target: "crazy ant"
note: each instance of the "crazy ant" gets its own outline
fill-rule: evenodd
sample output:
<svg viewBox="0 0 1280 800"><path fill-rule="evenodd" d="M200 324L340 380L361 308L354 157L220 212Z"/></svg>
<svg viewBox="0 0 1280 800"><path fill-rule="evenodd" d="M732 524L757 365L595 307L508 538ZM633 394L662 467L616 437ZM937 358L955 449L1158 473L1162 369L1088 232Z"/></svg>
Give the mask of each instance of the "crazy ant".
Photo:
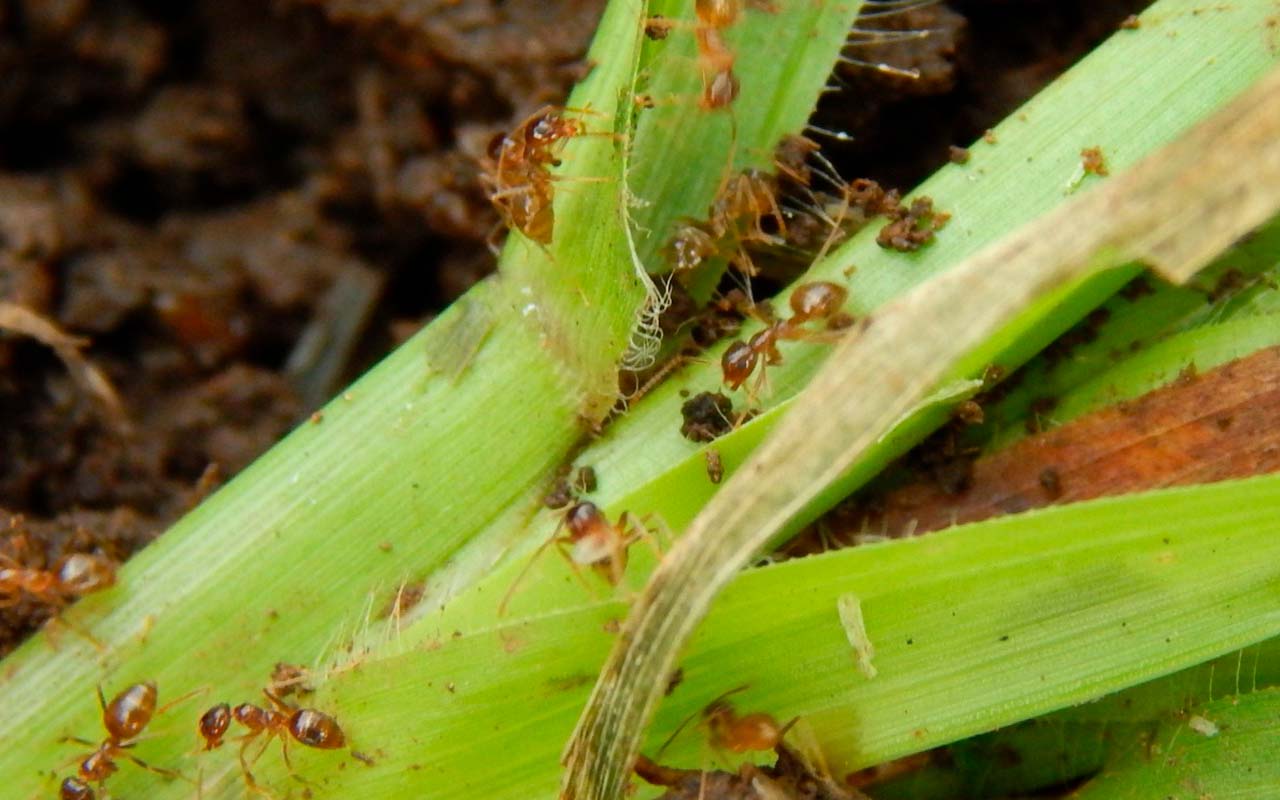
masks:
<svg viewBox="0 0 1280 800"><path fill-rule="evenodd" d="M580 573L579 566L591 566L613 586L618 586L625 573L629 546L642 539L649 543L656 553L660 552L649 531L641 525L633 524L629 512L623 512L616 523L610 523L603 511L589 501L582 501L573 505L565 512L552 535L537 549L526 566L513 582L499 605L499 614L503 614L518 585L547 547L554 545L570 566L574 574L589 591L594 591ZM559 535L562 528L567 532L563 535Z"/></svg>
<svg viewBox="0 0 1280 800"><path fill-rule="evenodd" d="M490 142L486 158L481 160L481 178L491 202L508 228L517 230L543 247L551 244L554 230L553 189L554 178L547 170L561 164L559 153L568 139L589 134L581 121L564 116L566 109L553 106L545 106L523 120L509 133L496 135Z"/></svg>
<svg viewBox="0 0 1280 800"><path fill-rule="evenodd" d="M693 270L708 258L719 256L727 259L742 272L750 276L756 272L747 249L748 244L779 246L784 241L783 236L766 231L765 220L772 220L772 227L785 236L786 220L777 199L777 183L773 176L755 169L748 169L725 180L712 203L705 223L687 219L680 222L664 250L675 273Z"/></svg>
<svg viewBox="0 0 1280 800"><path fill-rule="evenodd" d="M786 734L799 718L794 718L784 725L779 724L774 716L767 713L757 712L739 715L728 699L732 695L746 690L748 686L744 685L725 692L714 699L699 711L683 720L658 750L658 758L686 726L696 717L700 717L700 725L706 729L710 746L722 755L726 751L738 754L774 750L782 743Z"/></svg>
<svg viewBox="0 0 1280 800"><path fill-rule="evenodd" d="M776 14L776 7L767 0L695 0L695 19L693 26L698 64L703 86L700 104L703 109L713 110L727 107L736 99L740 88L739 81L733 71L736 55L723 37L723 32L737 22L745 6ZM656 15L645 23L645 35L652 40L664 40L672 28L689 24L670 20Z"/></svg>
<svg viewBox="0 0 1280 800"><path fill-rule="evenodd" d="M207 710L201 717L198 724L198 732L205 742L204 750L208 751L220 747L223 743L223 738L229 728L232 717L230 706L226 703L219 703Z"/></svg>
<svg viewBox="0 0 1280 800"><path fill-rule="evenodd" d="M64 779L60 792L61 800L92 800L96 796L89 784L97 784L101 790L106 780L118 770L117 759L125 759L144 769L169 778L183 777L179 772L149 765L129 752L153 717L195 694L188 693L157 710L158 689L154 682L149 681L129 686L107 703L102 690L98 686L98 700L103 713L102 719L107 735L100 743L68 736L64 740L97 747L81 761L76 777Z"/></svg>
<svg viewBox="0 0 1280 800"><path fill-rule="evenodd" d="M0 554L0 562L9 566L0 567L0 608L16 605L24 594L44 603L60 607L80 596L109 587L115 583L116 574L114 562L102 557L83 553L73 553L63 557L49 570L23 567L10 557Z"/></svg>
<svg viewBox="0 0 1280 800"><path fill-rule="evenodd" d="M197 729L205 741L205 751L219 747L232 719L247 729L248 733L238 738L242 743L239 754L239 759L246 784L250 791L269 796L256 782L249 766L261 756L273 738L280 738L284 762L291 775L300 780L294 771L289 756L288 746L290 738L306 747L325 750L340 749L346 745L345 735L335 719L319 710L294 707L265 688L263 692L269 702L267 708L245 702L230 709L225 702L211 707L200 719ZM247 750L255 739L264 735L263 745L251 760L246 758Z"/></svg>
<svg viewBox="0 0 1280 800"><path fill-rule="evenodd" d="M722 356L721 364L724 383L731 389L736 389L744 383L762 362L766 366L780 364L782 359L778 346L779 341L788 340L831 341L831 331L814 331L802 326L809 322L819 320L835 321L847 297L847 290L835 283L819 281L799 285L791 294L789 303L793 313L790 318L774 320L746 341L738 340L731 343ZM764 383L765 373L761 371L757 389Z"/></svg>
<svg viewBox="0 0 1280 800"><path fill-rule="evenodd" d="M762 711L739 715L727 698L731 694L744 690L744 686L725 693L705 707L702 712L703 721L708 730L710 742L713 748L740 754L744 753L774 750L798 719L794 718L783 726L771 715Z"/></svg>

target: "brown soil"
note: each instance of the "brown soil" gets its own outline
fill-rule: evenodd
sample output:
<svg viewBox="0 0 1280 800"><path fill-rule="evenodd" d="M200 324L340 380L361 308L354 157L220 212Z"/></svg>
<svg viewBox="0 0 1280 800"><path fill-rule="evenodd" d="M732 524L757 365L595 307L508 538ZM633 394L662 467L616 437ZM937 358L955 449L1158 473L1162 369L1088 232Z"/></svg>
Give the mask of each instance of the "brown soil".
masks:
<svg viewBox="0 0 1280 800"><path fill-rule="evenodd" d="M933 476L874 497L852 499L823 518L823 542L815 531L791 543L791 553L810 552L830 543L852 544L869 538L909 536L1045 506L1174 486L1201 484L1280 471L1280 348L1269 348L1198 375L1189 369L1173 383L1134 400L1101 409L1048 431L1031 436L967 465L964 490L956 492Z"/></svg>
<svg viewBox="0 0 1280 800"><path fill-rule="evenodd" d="M75 379L58 353L33 337L0 336L0 523L30 542L29 566L49 566L67 552L94 552L124 560L215 486L241 469L342 385L493 268L484 241L496 220L478 184L475 159L493 135L544 103L559 101L584 68L581 60L602 0L237 0L0 0L0 301L17 304L92 342L83 354L115 385L123 419ZM1109 32L1143 2L957 2L892 23L945 30L929 41L862 53L863 58L922 68L923 78L911 82L864 70L843 73L858 101L828 98L817 122L854 133L858 140L830 151L843 172L906 187L949 158L948 146L966 144ZM0 654L51 613L51 608L22 602L0 610Z"/></svg>

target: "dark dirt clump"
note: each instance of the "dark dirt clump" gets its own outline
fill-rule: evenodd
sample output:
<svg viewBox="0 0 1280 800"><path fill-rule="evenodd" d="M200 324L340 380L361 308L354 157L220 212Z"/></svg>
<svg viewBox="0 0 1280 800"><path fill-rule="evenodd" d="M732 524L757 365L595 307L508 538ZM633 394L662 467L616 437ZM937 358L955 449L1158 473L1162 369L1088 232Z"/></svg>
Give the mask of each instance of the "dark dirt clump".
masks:
<svg viewBox="0 0 1280 800"><path fill-rule="evenodd" d="M476 159L492 136L547 102L557 102L587 69L582 58L604 0L199 0L185 4L143 0L0 0L0 301L18 305L90 343L82 353L114 386L125 418L115 418L74 380L57 354L36 339L0 332L0 521L18 513L46 565L73 551L124 559L300 421L343 384L493 268L485 242L496 220L477 179ZM1142 3L1003 3L966 0L883 24L938 27L935 37L861 55L922 71L914 82L862 68L841 75L852 91L827 99L818 123L858 137L826 150L844 175L870 175L888 186L908 186L1064 68ZM0 609L0 654L6 651L49 611Z"/></svg>

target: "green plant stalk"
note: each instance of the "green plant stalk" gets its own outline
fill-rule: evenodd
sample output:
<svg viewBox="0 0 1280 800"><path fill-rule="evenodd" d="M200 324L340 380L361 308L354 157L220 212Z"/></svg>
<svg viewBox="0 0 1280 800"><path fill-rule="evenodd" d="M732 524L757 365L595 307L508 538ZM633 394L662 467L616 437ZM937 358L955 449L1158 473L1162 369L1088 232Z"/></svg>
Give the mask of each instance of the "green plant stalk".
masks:
<svg viewBox="0 0 1280 800"><path fill-rule="evenodd" d="M662 692L666 674L720 589L790 523L805 521L809 503L836 481L951 377L979 374L993 355L1005 349L1053 304L1089 278L1128 263L1143 262L1176 283L1187 280L1237 239L1268 221L1280 207L1280 73L1274 69L1251 89L1180 138L1120 176L1009 235L903 297L846 336L792 410L723 490L709 501L657 569L630 612L621 639L606 662L566 756L565 796L601 800L618 796Z"/></svg>
<svg viewBox="0 0 1280 800"><path fill-rule="evenodd" d="M1064 198L1063 184L1079 162L1079 149L1094 142L1101 145L1114 172L1125 169L1260 77L1276 59L1258 34L1266 18L1266 9L1240 5L1211 16L1197 13L1195 2L1163 0L1147 11L1141 29L1118 33L995 129L997 144L975 143L969 164L946 166L918 189L955 215L933 244L912 255L885 251L874 244L875 230L864 231L807 272L803 280L833 280L849 286L848 311L866 315L930 277L938 275L998 237L1059 204ZM575 460L596 469L602 484L594 500L613 509L660 513L674 529L681 529L719 488L700 476L704 446L689 442L679 434L680 407L688 394L723 389L719 367L723 346L708 351L704 362L674 373ZM748 452L785 412L785 406L827 358L828 348L798 343L784 350L785 363L769 369L769 391L761 397L764 414L710 446L723 451L731 475L739 454ZM1027 342L1036 349L1070 326L1125 281L1124 272L1081 286L1077 295L1040 323ZM921 438L930 428L924 425L903 432L907 443ZM879 460L886 464L903 445L896 442Z"/></svg>
<svg viewBox="0 0 1280 800"><path fill-rule="evenodd" d="M88 598L64 614L65 621L86 635L62 635L56 645L38 636L6 660L1 682L5 696L30 699L0 710L0 777L14 797L48 792L50 776L69 756L60 735L101 736L93 686L101 683L109 693L144 678L157 681L164 699L196 686L214 686L234 700L255 698L277 661L311 664L356 634L391 601L401 583L421 580L453 557L461 545L508 509L531 515L543 479L583 436L583 418L601 413L597 387L613 381L629 330L643 297L630 261L615 258L627 232L621 221L621 145L608 137L584 137L568 144L567 176L615 174L615 180L576 186L581 195L558 192L558 201L591 236L554 243L550 255L511 244L499 278L482 284L324 410L321 422L302 426L123 568L117 587ZM593 54L598 66L578 95L579 103L612 112L633 78L642 14L635 3L616 2L606 15ZM551 316L567 295L575 298L572 317ZM539 305L530 314L524 288L537 284Z"/></svg>
<svg viewBox="0 0 1280 800"><path fill-rule="evenodd" d="M665 39L646 43L636 91L652 99L655 107L639 112L630 180L642 205L635 211L642 231L636 244L644 262L655 273L670 269L661 251L680 218L706 219L711 200L728 177L749 167L774 172L774 148L785 135L802 132L864 3L860 0L838 0L834 2L779 2L774 13L745 7L738 21L723 32L729 46L738 56L733 69L741 85L737 102L716 111L699 107L704 82L695 47L693 0L654 0L650 12L676 23ZM682 171L670 168L672 163L698 164L699 169Z"/></svg>
<svg viewBox="0 0 1280 800"><path fill-rule="evenodd" d="M834 280L850 286L849 310L860 315L878 308L930 276L940 274L994 238L1064 200L1064 184L1079 162L1079 147L1101 143L1113 171L1120 171L1203 116L1206 110L1244 89L1276 60L1256 33L1266 20L1265 10L1250 6L1233 7L1210 17L1185 0L1163 0L1148 11L1140 30L1119 33L995 129L997 144L977 143L970 164L946 166L919 189L956 215L934 243L913 255L884 251L874 243L875 231L865 231L809 271L802 280ZM591 499L615 515L623 511L654 515L674 531L682 530L720 488L707 478L704 451L717 450L730 477L789 408L794 396L828 356L828 348L799 344L784 349L785 363L769 370L770 393L762 397L765 413L708 446L690 442L680 435L680 407L688 394L722 388L718 362L724 346L707 352L706 361L677 371L610 427L575 459L575 464L593 466L601 484ZM475 591L456 598L417 633L412 626L404 631L407 641L430 637L437 624L466 630L492 624L499 600L527 563L529 552L551 534L556 518L541 514L510 560ZM950 402L923 408L874 449L839 485L814 503L815 512L844 496L949 417ZM1011 367L1070 326L1134 273L1119 272L1082 285L1026 336L1020 353L1008 351L996 360ZM558 558L547 556L529 572L512 602L512 613L541 613L583 597ZM648 562L641 553L628 572L643 581ZM1137 62L1146 65L1137 76L1129 66ZM843 274L851 262L858 267L849 277Z"/></svg>
<svg viewBox="0 0 1280 800"><path fill-rule="evenodd" d="M503 532L522 529L551 470L613 402L616 370L643 298L631 227L646 229L645 207L632 207L627 161L636 157L631 98L645 7L640 2L612 2L592 53L596 68L572 100L590 130L612 135L577 137L566 145L562 182L557 183L555 242L545 251L514 235L503 258L501 279L483 284L325 411L322 424L305 426L124 569L120 587L68 612L68 621L89 631L110 648L101 658L79 639L54 652L35 641L6 663L5 690L42 701L0 713L0 736L21 742L0 755L0 775L22 775L14 790L22 793L51 780L27 769L32 764L60 764L68 750L55 739L67 731L93 737L99 728L91 687L155 678L167 697L196 684L242 699L254 698L276 660L321 665L337 650L377 645L390 629L381 619L403 584L426 581L436 603L485 569L510 545ZM811 105L822 84L785 83L787 102ZM703 166L667 156L665 162L676 174L699 175ZM820 67L792 68L809 82L835 58L827 52ZM668 208L660 192L643 192L653 208ZM813 45L799 26L786 26L805 49ZM743 147L768 152L773 142L742 140ZM839 19L856 15L857 4L842 4ZM475 537L480 548L459 549ZM675 185L683 200L696 196ZM744 64L743 80L756 80Z"/></svg>
<svg viewBox="0 0 1280 800"><path fill-rule="evenodd" d="M729 687L750 684L735 701L741 710L764 710L784 720L798 714L838 774L1088 700L1280 633L1280 609L1274 597L1280 541L1280 475L1097 501L980 523L926 537L840 551L745 572L726 590L680 663L683 677L666 701L644 748L650 756L681 721ZM617 637L608 629L627 609L621 601L594 601L456 636L446 626L430 644L336 674L321 687L315 702L342 714L358 747L377 763L324 772L334 795L398 798L429 790L433 798L550 798L555 796L559 752L600 660ZM838 598L851 591L859 596L879 675L869 681L859 671L837 615ZM705 764L704 733L689 727L669 748L662 761L695 768ZM326 756L310 753L305 771L314 775ZM263 765L263 775L278 774L279 766Z"/></svg>

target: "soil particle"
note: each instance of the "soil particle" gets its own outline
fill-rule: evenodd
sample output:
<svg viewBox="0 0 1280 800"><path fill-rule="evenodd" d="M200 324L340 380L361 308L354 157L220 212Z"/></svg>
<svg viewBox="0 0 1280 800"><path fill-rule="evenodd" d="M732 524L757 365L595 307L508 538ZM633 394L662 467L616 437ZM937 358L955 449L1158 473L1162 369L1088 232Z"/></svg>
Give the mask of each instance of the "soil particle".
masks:
<svg viewBox="0 0 1280 800"><path fill-rule="evenodd" d="M918 197L907 207L899 206L889 212L891 221L882 228L876 239L878 245L884 248L905 252L915 251L932 241L935 232L943 227L950 218L949 214L934 210L932 198L927 197Z"/></svg>
<svg viewBox="0 0 1280 800"><path fill-rule="evenodd" d="M681 434L687 439L694 442L709 442L732 430L734 417L733 401L722 393L701 392L685 401L681 406L682 419Z"/></svg>
<svg viewBox="0 0 1280 800"><path fill-rule="evenodd" d="M1110 175L1101 147L1095 146L1082 149L1081 154L1082 167L1086 173L1102 176Z"/></svg>

